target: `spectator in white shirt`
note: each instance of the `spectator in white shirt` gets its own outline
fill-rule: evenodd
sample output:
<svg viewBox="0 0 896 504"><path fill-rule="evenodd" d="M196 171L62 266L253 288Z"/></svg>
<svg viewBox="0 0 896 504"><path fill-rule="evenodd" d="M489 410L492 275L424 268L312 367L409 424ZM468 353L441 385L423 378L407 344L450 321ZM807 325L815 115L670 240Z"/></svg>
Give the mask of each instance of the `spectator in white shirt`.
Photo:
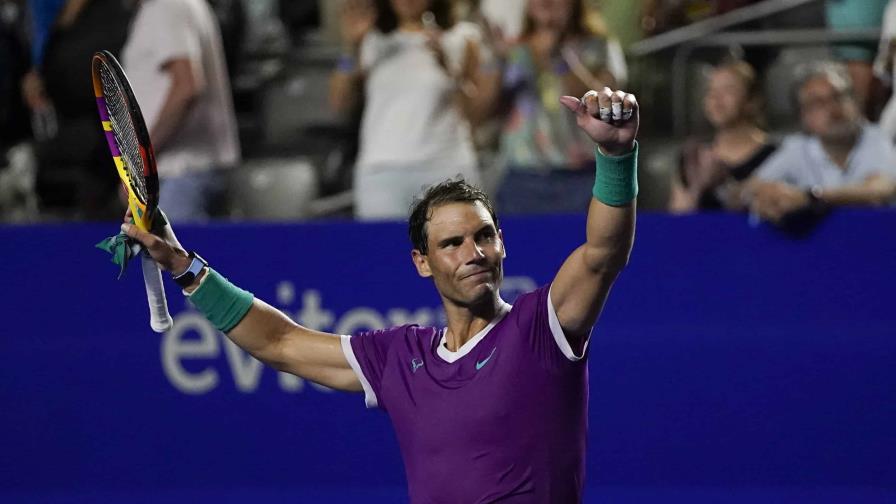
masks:
<svg viewBox="0 0 896 504"><path fill-rule="evenodd" d="M841 64L824 62L811 64L799 71L794 89L804 133L788 135L779 149L758 169L754 178L747 186L747 196L751 198L751 209L761 217L777 223L789 215L813 206L868 206L889 204L896 195L896 153L892 144L879 128L866 122L859 111L846 70Z"/></svg>

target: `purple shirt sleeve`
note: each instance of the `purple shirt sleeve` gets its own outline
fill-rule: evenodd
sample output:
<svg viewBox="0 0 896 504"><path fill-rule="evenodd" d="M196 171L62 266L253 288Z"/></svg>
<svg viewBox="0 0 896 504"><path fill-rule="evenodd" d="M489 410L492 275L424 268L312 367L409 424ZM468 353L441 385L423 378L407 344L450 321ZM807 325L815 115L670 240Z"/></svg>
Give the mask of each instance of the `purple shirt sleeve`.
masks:
<svg viewBox="0 0 896 504"><path fill-rule="evenodd" d="M382 397L381 390L383 374L387 363L390 346L395 339L401 337L406 331L407 325L387 329L361 332L353 336L342 336L342 343L343 351L353 370L360 380L365 393L365 403L368 408L379 407L385 410L385 406L381 401Z"/></svg>
<svg viewBox="0 0 896 504"><path fill-rule="evenodd" d="M518 298L510 315L519 328L521 335L527 338L530 347L539 360L549 369L554 369L568 366L572 363L580 362L584 363L590 338L590 333L580 348L572 348L565 336L550 299L550 284L523 295Z"/></svg>

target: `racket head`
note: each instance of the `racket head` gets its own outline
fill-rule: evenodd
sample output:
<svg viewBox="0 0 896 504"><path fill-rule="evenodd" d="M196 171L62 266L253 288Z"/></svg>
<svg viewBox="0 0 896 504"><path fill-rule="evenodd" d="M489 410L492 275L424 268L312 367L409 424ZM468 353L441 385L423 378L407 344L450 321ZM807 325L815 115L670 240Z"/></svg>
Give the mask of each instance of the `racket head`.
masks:
<svg viewBox="0 0 896 504"><path fill-rule="evenodd" d="M99 51L93 55L91 67L94 91L100 118L107 142L120 178L128 193L128 203L136 225L142 230L150 231L158 207L159 185L155 158L148 131L139 106L124 70L113 54L108 51Z"/></svg>

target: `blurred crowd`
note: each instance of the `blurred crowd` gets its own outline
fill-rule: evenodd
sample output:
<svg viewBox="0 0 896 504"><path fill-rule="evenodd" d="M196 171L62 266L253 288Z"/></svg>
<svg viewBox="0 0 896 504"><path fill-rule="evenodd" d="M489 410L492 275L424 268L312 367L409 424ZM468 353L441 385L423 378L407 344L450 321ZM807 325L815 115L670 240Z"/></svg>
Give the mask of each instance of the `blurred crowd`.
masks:
<svg viewBox="0 0 896 504"><path fill-rule="evenodd" d="M318 3L263 0L0 0L0 222L119 218L124 204L96 113L88 64L94 51L109 50L119 58L129 76L150 131L158 163L162 209L176 222L226 218L301 218L336 215L368 219L404 219L413 199L425 186L457 175L479 184L494 196L503 214L585 212L593 179L594 148L557 99L607 87L638 93L642 107L661 110L669 92L649 93L644 78L670 72L656 62L668 54L637 60L625 52L631 43L775 0L351 0ZM896 0L817 0L823 28L832 34L879 29L879 40L843 37L825 45L825 54L788 69L785 100L792 104L794 132L767 118L768 49L757 56L734 46L701 61L698 98L692 105L706 120L685 138L666 138L676 153L659 169L664 194L642 205L677 212L740 211L780 225L820 216L835 206L888 206L896 202L896 100L889 99L896 55ZM324 60L322 76L290 80L279 100L252 92L268 69L291 65L306 73ZM323 118L311 128L291 131L278 145L258 140L259 123L288 122L291 116ZM644 121L641 154L649 156L651 139L671 137L662 126Z"/></svg>

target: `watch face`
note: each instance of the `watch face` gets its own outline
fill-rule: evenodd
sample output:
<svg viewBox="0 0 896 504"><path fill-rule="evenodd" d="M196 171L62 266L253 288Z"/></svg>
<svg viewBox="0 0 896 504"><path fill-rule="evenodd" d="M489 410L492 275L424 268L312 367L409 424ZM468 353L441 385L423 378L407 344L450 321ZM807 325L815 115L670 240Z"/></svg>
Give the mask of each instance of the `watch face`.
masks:
<svg viewBox="0 0 896 504"><path fill-rule="evenodd" d="M194 260L198 260L202 265L202 267L207 266L208 262L198 254L194 251L190 253L190 255ZM200 268L201 270L201 267L196 271L197 275Z"/></svg>
<svg viewBox="0 0 896 504"><path fill-rule="evenodd" d="M179 277L174 280L180 286L185 288L192 284L194 280L196 275L191 271L189 270Z"/></svg>

